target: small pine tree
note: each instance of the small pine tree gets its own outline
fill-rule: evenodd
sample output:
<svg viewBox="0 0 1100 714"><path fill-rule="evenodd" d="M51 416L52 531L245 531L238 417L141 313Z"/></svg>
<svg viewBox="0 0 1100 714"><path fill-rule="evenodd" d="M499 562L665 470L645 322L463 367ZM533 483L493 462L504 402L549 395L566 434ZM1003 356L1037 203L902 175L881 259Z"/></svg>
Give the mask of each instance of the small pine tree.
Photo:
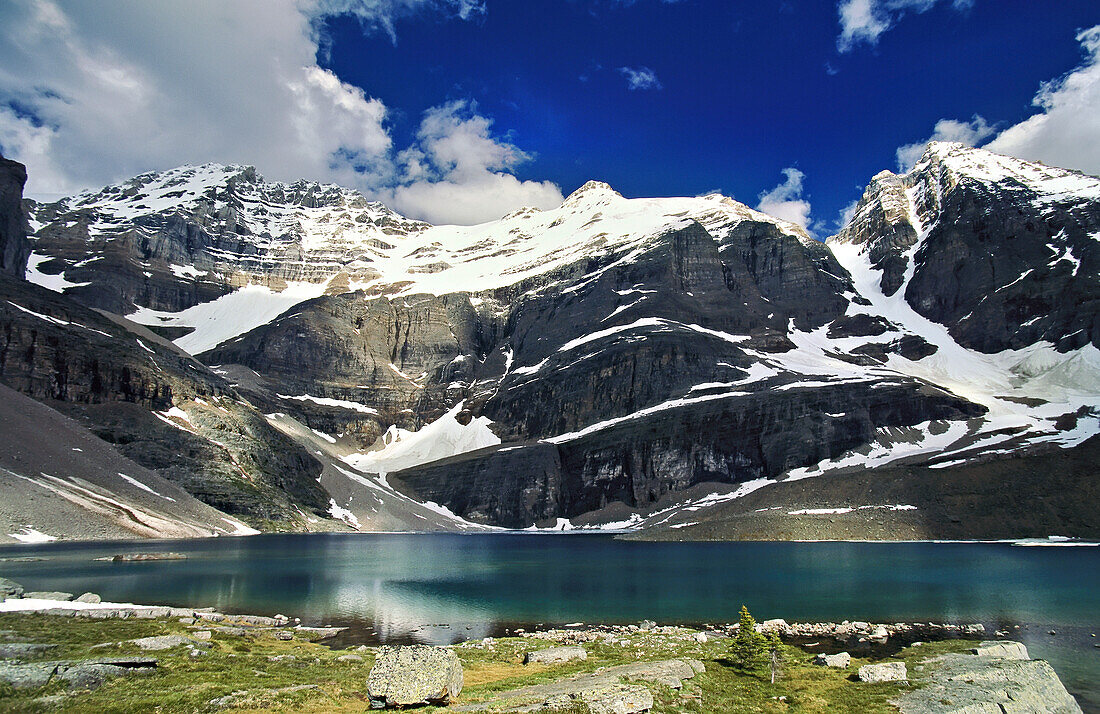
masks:
<svg viewBox="0 0 1100 714"><path fill-rule="evenodd" d="M756 630L756 622L745 606L742 606L739 618L739 630L732 643L731 650L731 659L737 668L745 672L753 672L759 669L766 661L768 654L768 645L767 638Z"/></svg>

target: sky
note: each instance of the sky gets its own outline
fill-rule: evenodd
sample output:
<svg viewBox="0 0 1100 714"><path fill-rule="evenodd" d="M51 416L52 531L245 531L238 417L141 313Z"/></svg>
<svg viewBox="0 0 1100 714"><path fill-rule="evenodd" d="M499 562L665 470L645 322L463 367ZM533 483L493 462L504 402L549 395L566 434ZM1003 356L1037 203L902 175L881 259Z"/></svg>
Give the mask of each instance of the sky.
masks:
<svg viewBox="0 0 1100 714"><path fill-rule="evenodd" d="M28 195L44 198L95 188L151 170L208 162L254 165L269 179L327 181L353 187L407 215L440 224L489 221L524 205L550 209L587 180L603 180L627 197L696 195L717 191L805 227L821 238L835 232L871 177L883 169L905 171L930 139L957 141L1100 175L1100 4L1093 0L788 0L735 3L727 0L187 0L5 0L0 3L0 153L28 165Z"/></svg>

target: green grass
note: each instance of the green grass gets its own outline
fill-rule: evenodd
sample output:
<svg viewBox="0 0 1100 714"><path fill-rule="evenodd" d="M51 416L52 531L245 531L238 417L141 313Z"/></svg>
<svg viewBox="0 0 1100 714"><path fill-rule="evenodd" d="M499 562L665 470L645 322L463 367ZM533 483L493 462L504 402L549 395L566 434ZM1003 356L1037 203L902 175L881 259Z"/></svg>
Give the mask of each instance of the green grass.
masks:
<svg viewBox="0 0 1100 714"><path fill-rule="evenodd" d="M157 658L159 665L155 675L114 679L96 691L70 694L44 705L36 699L65 692L58 684L31 691L0 688L0 711L13 712L163 713L213 711L210 701L243 690L230 711L362 712L368 708L366 681L373 659L372 651L362 652L363 663L341 663L335 658L346 653L304 640L278 641L268 633L246 638L214 634L206 655L192 659L185 647L147 653L130 644L92 649L93 645L161 634L188 634L191 630L174 620L93 620L12 614L0 616L0 631L9 631L4 639L57 644L58 648L35 656L39 660L74 659L139 655ZM853 658L851 670L836 670L811 665L812 653L784 645L780 679L771 685L766 668L754 675L737 672L727 661L729 640L714 640L702 645L682 636L637 632L615 636L629 641L628 647L598 641L584 644L589 659L560 665L522 665L523 652L555 645L539 639L505 638L496 640L492 650L461 646L454 648L463 662L465 684L460 701L464 703L483 701L504 690L554 681L564 676L637 661L689 657L703 661L707 671L685 682L683 692L650 683L657 712L847 712L862 714L896 711L887 702L908 686L895 684L867 685L848 679L866 659ZM903 650L897 657L906 662L912 679L920 679L920 661L930 656L964 649L973 643L949 641ZM271 691L301 685L317 685L317 689L280 693ZM294 660L270 661L276 655L294 655Z"/></svg>

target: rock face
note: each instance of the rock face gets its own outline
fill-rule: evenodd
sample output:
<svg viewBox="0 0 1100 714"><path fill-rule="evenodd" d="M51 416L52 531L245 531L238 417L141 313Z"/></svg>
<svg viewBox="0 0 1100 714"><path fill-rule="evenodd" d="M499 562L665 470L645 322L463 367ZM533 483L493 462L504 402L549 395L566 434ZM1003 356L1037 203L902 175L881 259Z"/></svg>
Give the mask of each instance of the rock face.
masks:
<svg viewBox="0 0 1100 714"><path fill-rule="evenodd" d="M931 672L930 677L894 702L903 714L946 714L950 712L1025 712L1037 714L1080 714L1082 708L1067 691L1050 665L1042 660L1028 660L1022 644L1011 642L982 643L985 653L978 656L955 654L945 656L925 665ZM1005 654L1001 656L992 651L992 645L1003 645ZM1025 658L1018 657L1022 650Z"/></svg>
<svg viewBox="0 0 1100 714"><path fill-rule="evenodd" d="M26 169L23 165L0 156L0 271L22 279L26 270L28 258L31 252L31 246L26 237L27 224L22 207L22 191L27 178Z"/></svg>
<svg viewBox="0 0 1100 714"><path fill-rule="evenodd" d="M1095 276L1100 267L1100 246L1094 237L1100 230L1100 179L1080 173L1023 161L956 144L934 142L911 172L901 177L885 171L875 177L858 205L852 222L829 242L863 246L871 264L882 271L881 290L888 297L900 288L910 270L903 299L924 317L946 326L961 345L986 353L1025 347L1041 340L1055 344L1062 351L1100 343L1100 304Z"/></svg>
<svg viewBox="0 0 1100 714"><path fill-rule="evenodd" d="M458 696L462 687L462 668L458 658L452 650L421 645L381 647L368 677L367 688L373 707L401 707L431 704L445 705Z"/></svg>

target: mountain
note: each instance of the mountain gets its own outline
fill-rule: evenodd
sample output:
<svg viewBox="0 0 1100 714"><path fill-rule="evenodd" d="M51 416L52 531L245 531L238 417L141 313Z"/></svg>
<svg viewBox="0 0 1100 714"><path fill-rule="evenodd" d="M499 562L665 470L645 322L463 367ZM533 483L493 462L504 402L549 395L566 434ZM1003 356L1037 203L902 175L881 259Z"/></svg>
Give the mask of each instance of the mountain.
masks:
<svg viewBox="0 0 1100 714"><path fill-rule="evenodd" d="M1052 519L1028 522L992 488L966 496L967 474L989 461L1022 455L1050 465L1095 443L1100 366L1097 302L1100 179L950 144L933 144L911 173L874 176L847 227L823 244L799 228L724 197L626 199L605 184L590 181L553 210L523 209L480 226L433 226L408 220L348 189L305 182L268 183L251 168L208 165L155 173L48 205L25 201L34 234L26 278L86 307L126 314L197 358L267 424L323 464L313 507L362 530L430 520L433 528L627 523L686 537L723 537L697 524L743 503L812 521L817 511L868 508L897 522L925 518L922 538L971 509L993 509L1027 535L1058 523L1077 534L1100 534L1100 523L1061 500ZM882 495L922 502L850 503L884 472L902 485ZM1042 490L1044 482L1013 472L996 477L1025 494ZM931 503L927 484L933 472L949 505ZM773 518L752 537L782 533Z"/></svg>

